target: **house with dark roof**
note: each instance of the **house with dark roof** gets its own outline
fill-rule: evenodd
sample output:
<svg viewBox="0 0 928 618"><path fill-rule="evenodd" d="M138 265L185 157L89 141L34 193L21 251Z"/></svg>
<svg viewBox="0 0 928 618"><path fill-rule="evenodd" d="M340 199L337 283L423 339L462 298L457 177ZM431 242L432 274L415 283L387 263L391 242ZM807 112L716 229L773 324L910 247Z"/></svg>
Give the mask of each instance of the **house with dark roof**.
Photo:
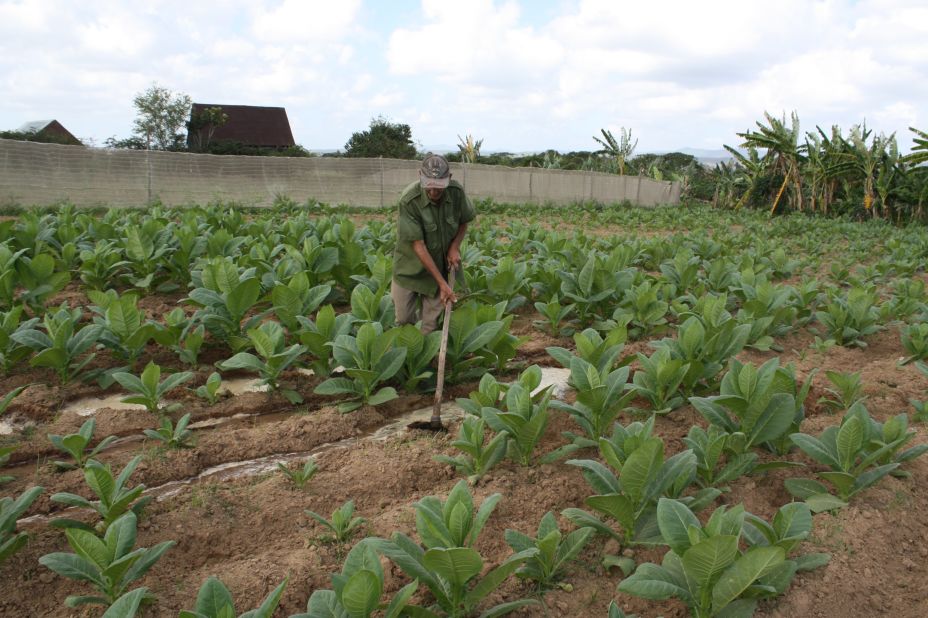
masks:
<svg viewBox="0 0 928 618"><path fill-rule="evenodd" d="M194 103L192 107L187 140L188 147L201 150L211 143L226 142L261 148L282 150L295 145L286 110L281 107L269 107ZM212 108L220 108L226 119L224 123L214 124L202 122L204 112Z"/></svg>
<svg viewBox="0 0 928 618"><path fill-rule="evenodd" d="M44 138L43 141L47 141L64 144L73 145L83 145L81 141L71 133L60 123L56 120L52 119L27 122L18 128L15 132L26 134L35 134L36 136Z"/></svg>

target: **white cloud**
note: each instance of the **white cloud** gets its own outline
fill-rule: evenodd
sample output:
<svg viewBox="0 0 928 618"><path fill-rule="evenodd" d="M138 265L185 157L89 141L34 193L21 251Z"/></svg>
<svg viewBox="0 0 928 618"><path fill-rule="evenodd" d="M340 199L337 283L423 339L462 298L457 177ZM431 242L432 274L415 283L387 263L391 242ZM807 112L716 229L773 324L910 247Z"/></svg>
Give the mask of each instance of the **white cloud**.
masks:
<svg viewBox="0 0 928 618"><path fill-rule="evenodd" d="M259 39L270 42L302 42L309 45L318 42L338 41L350 33L354 27L361 5L360 0L341 0L334 2L327 0L283 0L283 2L259 3L253 7L254 17L252 30Z"/></svg>

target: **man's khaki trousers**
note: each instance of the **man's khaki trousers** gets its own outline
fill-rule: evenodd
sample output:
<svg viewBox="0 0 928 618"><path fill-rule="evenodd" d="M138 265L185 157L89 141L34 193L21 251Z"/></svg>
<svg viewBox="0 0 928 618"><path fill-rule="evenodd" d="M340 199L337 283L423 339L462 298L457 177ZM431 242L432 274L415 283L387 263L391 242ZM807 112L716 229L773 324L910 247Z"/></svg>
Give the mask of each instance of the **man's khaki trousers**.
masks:
<svg viewBox="0 0 928 618"><path fill-rule="evenodd" d="M394 303L397 325L414 324L420 319L419 301L421 301L421 333L427 334L437 329L439 317L443 309L439 295L429 297L402 287L394 280L391 285L391 295Z"/></svg>

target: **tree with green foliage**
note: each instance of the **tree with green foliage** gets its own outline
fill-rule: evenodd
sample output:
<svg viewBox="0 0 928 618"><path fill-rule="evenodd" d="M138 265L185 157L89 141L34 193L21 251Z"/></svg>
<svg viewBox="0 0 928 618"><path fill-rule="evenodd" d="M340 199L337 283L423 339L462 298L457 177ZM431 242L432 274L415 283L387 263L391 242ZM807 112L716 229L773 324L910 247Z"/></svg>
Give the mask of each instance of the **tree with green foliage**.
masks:
<svg viewBox="0 0 928 618"><path fill-rule="evenodd" d="M174 150L183 147L185 135L182 131L189 115L192 103L191 99L187 94L175 93L154 82L147 90L136 95L132 102L138 112L133 127L134 136L145 143L149 149L166 150Z"/></svg>
<svg viewBox="0 0 928 618"><path fill-rule="evenodd" d="M225 114L220 106L211 107L191 112L190 119L187 125L188 135L192 136L192 143L197 151L202 151L208 148L216 130L227 123L229 118L227 114Z"/></svg>
<svg viewBox="0 0 928 618"><path fill-rule="evenodd" d="M638 142L637 138L632 143L631 133L631 129L626 130L623 126L620 131L620 139L617 140L609 130L605 129L601 129L603 139L593 136L594 140L603 146L602 153L614 159L617 167L617 174L624 175L626 161L631 157Z"/></svg>
<svg viewBox="0 0 928 618"><path fill-rule="evenodd" d="M372 119L368 130L353 133L350 139L345 145L345 153L347 157L366 158L373 158L380 157L402 159L413 159L417 157L417 151L412 139L411 128L406 124L394 123L381 115Z"/></svg>

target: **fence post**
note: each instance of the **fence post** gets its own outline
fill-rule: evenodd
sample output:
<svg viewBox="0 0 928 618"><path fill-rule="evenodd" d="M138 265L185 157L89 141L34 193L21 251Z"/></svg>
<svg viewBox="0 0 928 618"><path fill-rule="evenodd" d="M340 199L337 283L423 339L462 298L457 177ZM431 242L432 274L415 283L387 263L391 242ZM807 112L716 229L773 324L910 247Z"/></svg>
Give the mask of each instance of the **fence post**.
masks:
<svg viewBox="0 0 928 618"><path fill-rule="evenodd" d="M529 167L529 202L534 202L533 193L533 168Z"/></svg>
<svg viewBox="0 0 928 618"><path fill-rule="evenodd" d="M152 202L152 165L150 157L151 155L151 150L147 148L146 153L147 179L147 205L150 205Z"/></svg>
<svg viewBox="0 0 928 618"><path fill-rule="evenodd" d="M384 206L384 169L383 156L381 155L379 156L380 166L380 207L383 208Z"/></svg>
<svg viewBox="0 0 928 618"><path fill-rule="evenodd" d="M636 192L635 205L640 207L640 190L642 177L640 171L637 179L636 188Z"/></svg>

